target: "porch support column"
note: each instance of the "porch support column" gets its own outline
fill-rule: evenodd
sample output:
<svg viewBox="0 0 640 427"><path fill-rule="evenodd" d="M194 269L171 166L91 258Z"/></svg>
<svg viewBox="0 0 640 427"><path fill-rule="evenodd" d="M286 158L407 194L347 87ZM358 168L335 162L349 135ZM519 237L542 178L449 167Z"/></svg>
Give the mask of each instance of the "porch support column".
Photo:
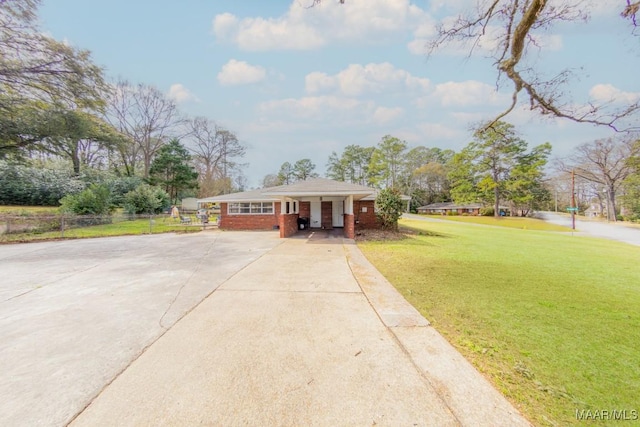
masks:
<svg viewBox="0 0 640 427"><path fill-rule="evenodd" d="M353 195L350 195L346 198L345 203L345 214L353 214Z"/></svg>
<svg viewBox="0 0 640 427"><path fill-rule="evenodd" d="M279 227L280 237L283 238L289 237L297 232L297 224L298 214L294 212L294 200L288 197L281 198L281 212L279 218ZM287 214L287 202L289 205L289 211Z"/></svg>
<svg viewBox="0 0 640 427"><path fill-rule="evenodd" d="M353 195L349 195L345 200L344 228L344 238L355 239L355 219L353 207Z"/></svg>

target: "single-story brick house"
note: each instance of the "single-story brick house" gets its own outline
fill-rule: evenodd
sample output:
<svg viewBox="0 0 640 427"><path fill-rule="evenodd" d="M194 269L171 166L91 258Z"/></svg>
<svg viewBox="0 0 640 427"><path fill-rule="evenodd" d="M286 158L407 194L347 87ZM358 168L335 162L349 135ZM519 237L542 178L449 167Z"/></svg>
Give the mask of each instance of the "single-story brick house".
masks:
<svg viewBox="0 0 640 427"><path fill-rule="evenodd" d="M295 234L300 227L315 229L324 229L343 228L345 237L354 238L356 229L380 227L376 217L374 205L377 190L365 186L322 178L315 178L291 184L199 199L197 203L220 203L219 225L221 229L234 230L266 230L279 229L282 238ZM409 200L408 196L403 196L403 200Z"/></svg>
<svg viewBox="0 0 640 427"><path fill-rule="evenodd" d="M442 203L434 203L416 208L418 213L429 214L438 214L445 215L451 212L457 214L479 215L483 205L478 203L464 204L459 205L452 202L444 202Z"/></svg>
<svg viewBox="0 0 640 427"><path fill-rule="evenodd" d="M444 202L440 203L434 203L417 208L417 213L428 214L451 215L480 215L481 208L487 207L481 203L457 204L450 202ZM505 206L500 206L501 215L510 215L510 208ZM493 206L487 206L492 209Z"/></svg>

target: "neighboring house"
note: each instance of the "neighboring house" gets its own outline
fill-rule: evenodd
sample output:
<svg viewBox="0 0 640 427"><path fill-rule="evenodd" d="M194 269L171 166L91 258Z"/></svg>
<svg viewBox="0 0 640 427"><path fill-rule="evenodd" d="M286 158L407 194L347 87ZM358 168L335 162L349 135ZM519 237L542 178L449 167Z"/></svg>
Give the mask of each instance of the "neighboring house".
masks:
<svg viewBox="0 0 640 427"><path fill-rule="evenodd" d="M181 210L184 211L196 211L198 208L197 199L195 198L183 198L181 202Z"/></svg>
<svg viewBox="0 0 640 427"><path fill-rule="evenodd" d="M449 212L457 214L480 215L480 210L484 206L478 203L464 204L459 205L452 202L444 202L442 203L435 203L417 208L417 213L428 214L434 214L447 215Z"/></svg>
<svg viewBox="0 0 640 427"><path fill-rule="evenodd" d="M220 203L219 225L221 229L236 230L266 230L279 229L281 237L288 237L296 233L301 226L317 229L343 228L345 237L354 238L356 228L379 228L379 223L376 217L374 204L377 191L369 187L321 178L316 178L292 184L206 198L198 199L198 203ZM403 196L403 200L409 200L408 196Z"/></svg>
<svg viewBox="0 0 640 427"><path fill-rule="evenodd" d="M600 205L596 203L592 204L591 204L589 208L584 211L584 215L587 217L606 217L606 207Z"/></svg>

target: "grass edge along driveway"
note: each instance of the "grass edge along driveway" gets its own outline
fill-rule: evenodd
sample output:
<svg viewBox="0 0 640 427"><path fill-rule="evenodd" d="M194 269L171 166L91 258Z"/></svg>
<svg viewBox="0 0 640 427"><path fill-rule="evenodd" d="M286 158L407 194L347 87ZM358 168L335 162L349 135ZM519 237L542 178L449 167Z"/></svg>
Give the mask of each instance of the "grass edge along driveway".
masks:
<svg viewBox="0 0 640 427"><path fill-rule="evenodd" d="M403 219L400 226L409 228L413 232L404 240L379 242L374 241L360 242L359 246L365 255L424 316L508 398L536 425L564 425L581 423L576 411L583 415L603 410L624 412L626 418L635 418L640 411L640 271L640 248L609 240L572 236L568 234L472 225L452 222L429 222ZM620 422L606 420L589 421L596 425Z"/></svg>

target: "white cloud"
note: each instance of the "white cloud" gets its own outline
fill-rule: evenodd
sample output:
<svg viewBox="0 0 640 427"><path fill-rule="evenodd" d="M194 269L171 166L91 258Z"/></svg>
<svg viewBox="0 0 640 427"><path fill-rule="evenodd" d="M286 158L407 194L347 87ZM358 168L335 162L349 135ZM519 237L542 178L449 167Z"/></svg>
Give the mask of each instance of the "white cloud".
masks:
<svg viewBox="0 0 640 427"><path fill-rule="evenodd" d="M177 83L170 86L168 93L168 97L178 103L181 103L189 101L198 101L197 97L191 93L188 89L181 84Z"/></svg>
<svg viewBox="0 0 640 427"><path fill-rule="evenodd" d="M391 108L383 107L379 107L374 110L373 116L373 121L378 124L385 124L389 123L393 121L399 117L404 113L404 109L399 107Z"/></svg>
<svg viewBox="0 0 640 427"><path fill-rule="evenodd" d="M307 93L314 94L320 92L324 92L333 89L337 86L337 82L335 77L329 77L326 73L318 72L312 72L305 77L305 86Z"/></svg>
<svg viewBox="0 0 640 427"><path fill-rule="evenodd" d="M232 59L224 65L217 76L218 81L224 86L248 84L256 83L265 79L266 75L266 71L263 67L251 65L244 61L240 61Z"/></svg>
<svg viewBox="0 0 640 427"><path fill-rule="evenodd" d="M251 51L280 50L304 50L316 48L325 44L324 39L318 34L314 28L302 22L293 22L281 19L248 18L243 20L239 24L235 41L241 49Z"/></svg>
<svg viewBox="0 0 640 427"><path fill-rule="evenodd" d="M216 16L213 21L213 31L216 36L220 39L225 40L232 40L236 36L238 24L238 19L232 14L228 13L224 13Z"/></svg>
<svg viewBox="0 0 640 427"><path fill-rule="evenodd" d="M372 103L363 102L356 99L333 96L311 96L313 97L291 98L269 101L261 103L258 108L261 113L272 115L285 115L293 117L317 120L323 121L328 116L340 116L344 117L344 112L355 113L372 110Z"/></svg>
<svg viewBox="0 0 640 427"><path fill-rule="evenodd" d="M504 101L505 97L497 92L493 86L478 81L470 80L462 82L448 82L437 85L433 94L440 101L443 106L448 107L454 106L459 107L463 107L483 105L497 105Z"/></svg>
<svg viewBox="0 0 640 427"><path fill-rule="evenodd" d="M280 123L290 122L292 126L298 128L302 127L325 128L329 122L332 128L337 128L357 126L373 126L387 125L394 122L405 114L405 110L401 107L389 107L377 106L375 102L348 97L329 95L311 96L299 98L290 98L267 101L258 105L258 112L263 123L273 122Z"/></svg>
<svg viewBox="0 0 640 427"><path fill-rule="evenodd" d="M305 81L307 93L316 93L326 91L337 90L345 96L358 96L366 94L377 93L393 90L403 90L424 91L430 87L429 79L416 77L404 70L396 68L386 61L385 63L371 63L364 66L359 64L352 64L332 77L324 73L315 72L306 76Z"/></svg>
<svg viewBox="0 0 640 427"><path fill-rule="evenodd" d="M591 98L597 101L607 103L632 103L640 100L640 93L636 92L626 92L621 90L610 84L598 84L593 86L589 92Z"/></svg>
<svg viewBox="0 0 640 427"><path fill-rule="evenodd" d="M287 12L281 16L273 18L249 17L240 20L236 17L228 13L217 15L213 21L213 31L218 41L234 43L242 50L256 51L275 50L303 50L319 48L333 41L354 41L377 42L387 40L389 35L406 32L418 27L427 17L424 11L407 0L351 0L342 5L327 1L310 9L304 1L293 0Z"/></svg>

